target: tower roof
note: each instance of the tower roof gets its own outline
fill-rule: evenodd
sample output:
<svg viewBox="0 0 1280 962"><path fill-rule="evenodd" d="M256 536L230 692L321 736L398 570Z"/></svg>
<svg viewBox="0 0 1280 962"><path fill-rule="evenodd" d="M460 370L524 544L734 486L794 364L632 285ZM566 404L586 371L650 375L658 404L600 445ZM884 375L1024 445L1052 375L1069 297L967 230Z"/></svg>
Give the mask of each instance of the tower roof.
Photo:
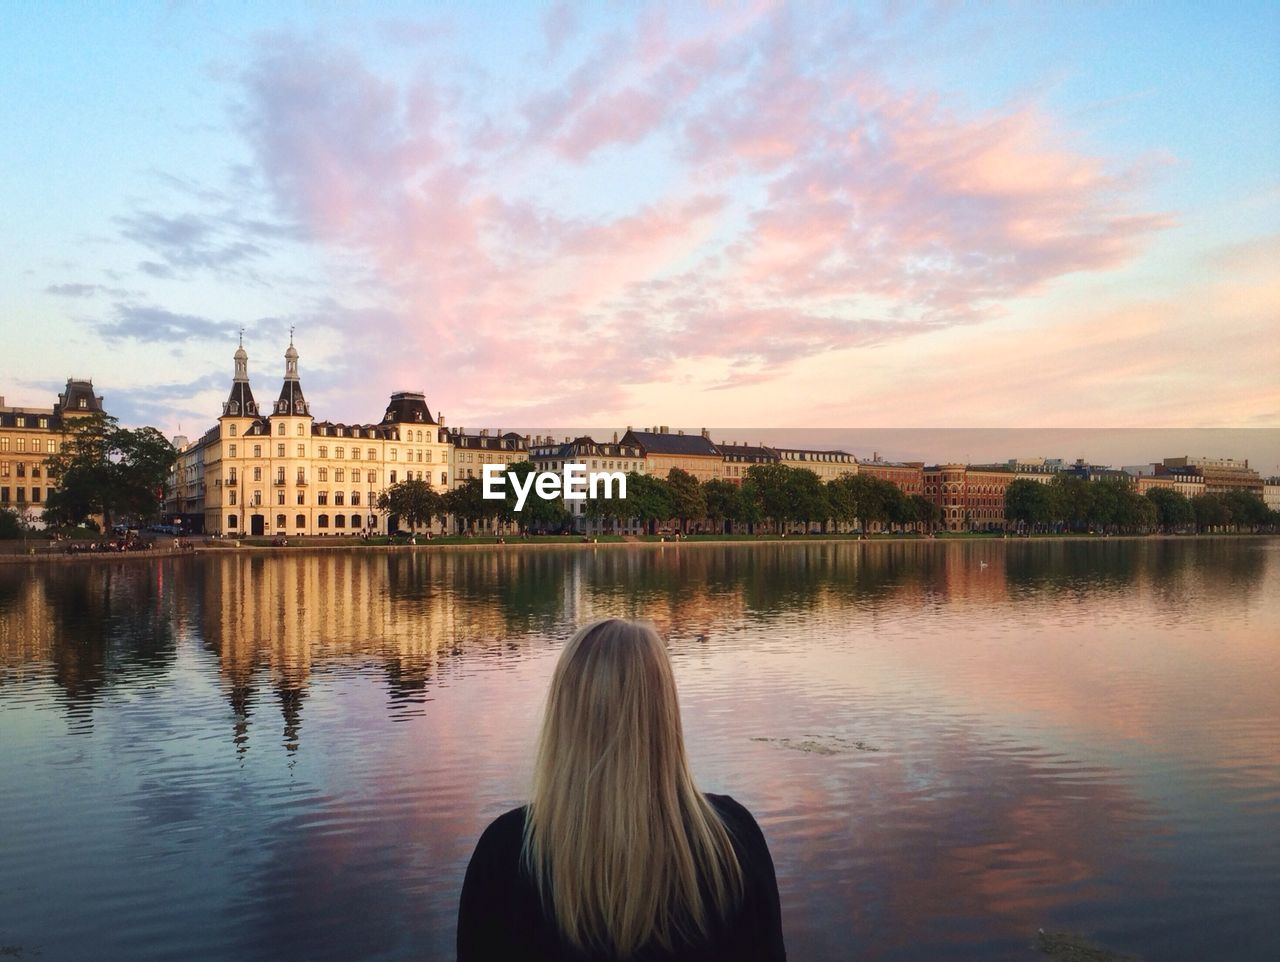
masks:
<svg viewBox="0 0 1280 962"><path fill-rule="evenodd" d="M308 416L308 406L301 388L298 370L298 353L291 338L289 345L285 353L286 367L284 379L280 393L274 407L273 414L287 416Z"/></svg>
<svg viewBox="0 0 1280 962"><path fill-rule="evenodd" d="M417 392L396 392L391 395L390 401L383 418L383 423L399 423L436 424L426 403L424 394Z"/></svg>

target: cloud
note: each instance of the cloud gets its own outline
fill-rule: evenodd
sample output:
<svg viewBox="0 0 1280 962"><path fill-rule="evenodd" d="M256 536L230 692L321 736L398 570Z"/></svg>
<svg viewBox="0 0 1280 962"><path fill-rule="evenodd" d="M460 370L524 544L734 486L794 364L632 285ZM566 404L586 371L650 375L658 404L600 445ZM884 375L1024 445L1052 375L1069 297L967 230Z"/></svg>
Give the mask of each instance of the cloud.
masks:
<svg viewBox="0 0 1280 962"><path fill-rule="evenodd" d="M1018 301L1077 271L1117 271L1172 219L1142 207L1143 167L1089 153L1044 105L1028 102L982 112L965 111L928 91L890 88L852 17L810 24L802 11L753 10L676 29L661 13L644 13L631 31L581 35L568 8L552 8L543 24L550 55L566 54L570 35L584 51L559 80L539 82L479 111L437 57L405 77L385 75L351 49L285 33L265 37L240 81L236 122L254 158L248 180L265 185L279 219L225 233L210 219L138 214L126 224L131 236L164 254L144 271L232 266L259 257L277 228L369 273L381 314L380 336L402 348L380 365L378 377L404 379L428 356L439 397L475 398L474 385L486 384L486 408L588 418L662 385L676 366L714 361L761 385L827 352L882 345L1002 316ZM608 205L565 202L556 185L617 169L620 185ZM627 162L665 164L656 194L628 190Z"/></svg>
<svg viewBox="0 0 1280 962"><path fill-rule="evenodd" d="M99 285L79 283L51 284L45 288L45 292L57 296L79 298L94 296L103 289Z"/></svg>
<svg viewBox="0 0 1280 962"><path fill-rule="evenodd" d="M99 335L108 340L134 339L138 341L170 344L191 339L207 339L224 338L234 333L237 326L230 322L214 320L200 316L175 313L159 307L143 305L125 304L116 306L113 319L96 324Z"/></svg>

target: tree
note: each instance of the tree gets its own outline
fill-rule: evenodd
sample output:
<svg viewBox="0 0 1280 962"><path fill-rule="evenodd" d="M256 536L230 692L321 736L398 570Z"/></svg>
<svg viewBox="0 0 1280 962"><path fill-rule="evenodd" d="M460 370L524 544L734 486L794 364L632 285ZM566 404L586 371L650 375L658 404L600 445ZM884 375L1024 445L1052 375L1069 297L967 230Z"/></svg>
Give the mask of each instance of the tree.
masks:
<svg viewBox="0 0 1280 962"><path fill-rule="evenodd" d="M689 520L699 520L705 517L707 512L707 503L702 487L694 475L674 466L668 473L667 486L673 516L679 520L681 533L686 532Z"/></svg>
<svg viewBox="0 0 1280 962"><path fill-rule="evenodd" d="M787 480L787 486L790 504L788 520L804 523L806 534L812 522L826 523L832 517L832 509L822 479L810 469L792 469Z"/></svg>
<svg viewBox="0 0 1280 962"><path fill-rule="evenodd" d="M24 529L19 516L15 511L5 508L0 508L0 540L10 540L22 537Z"/></svg>
<svg viewBox="0 0 1280 962"><path fill-rule="evenodd" d="M873 522L889 522L891 513L890 506L903 497L901 490L891 482L870 475L856 474L843 474L829 484L829 495L833 516L839 521L857 525L865 531ZM897 510L901 512L906 510L898 506Z"/></svg>
<svg viewBox="0 0 1280 962"><path fill-rule="evenodd" d="M1231 523L1232 519L1231 511L1221 495L1214 493L1206 493L1192 498L1191 503L1197 527L1200 531L1216 527L1222 527Z"/></svg>
<svg viewBox="0 0 1280 962"><path fill-rule="evenodd" d="M50 480L57 479L58 485L48 493L45 516L58 523L81 524L93 514L102 514L105 529L110 529L113 515L122 513L143 521L156 517L163 504L165 483L177 457L177 451L159 431L151 427L133 429L121 428L116 418L98 412L74 420L65 426L60 451L45 460Z"/></svg>
<svg viewBox="0 0 1280 962"><path fill-rule="evenodd" d="M1032 530L1047 525L1054 521L1053 502L1052 494L1047 485L1028 479L1016 479L1009 484L1005 491L1005 518L1019 527L1026 527Z"/></svg>
<svg viewBox="0 0 1280 962"><path fill-rule="evenodd" d="M380 494L377 501L377 506L380 511L395 515L412 529L429 523L441 511L443 502L442 496L435 491L428 480L407 479L389 487Z"/></svg>
<svg viewBox="0 0 1280 962"><path fill-rule="evenodd" d="M911 500L915 507L916 521L925 524L927 531L932 532L942 521L942 508L926 496L918 494L912 494Z"/></svg>
<svg viewBox="0 0 1280 962"><path fill-rule="evenodd" d="M465 525L468 531L487 518L497 518L500 509L497 501L484 499L481 480L474 478L469 478L443 496L443 510Z"/></svg>
<svg viewBox="0 0 1280 962"><path fill-rule="evenodd" d="M1156 524L1162 529L1167 531L1180 529L1195 523L1195 513L1189 500L1180 492L1168 488L1156 487L1146 492L1146 496L1156 508Z"/></svg>
<svg viewBox="0 0 1280 962"><path fill-rule="evenodd" d="M741 487L723 479L710 479L702 484L704 501L706 505L706 516L719 527L723 528L724 524L744 520L744 508Z"/></svg>
<svg viewBox="0 0 1280 962"><path fill-rule="evenodd" d="M674 516L674 509L668 483L662 479L632 471L627 474L627 498L625 502L625 516L644 526L652 534L658 522L665 521Z"/></svg>
<svg viewBox="0 0 1280 962"><path fill-rule="evenodd" d="M792 516L792 498L794 491L790 483L792 470L789 466L778 463L753 464L747 470L747 478L752 486L748 489L758 504L762 515L775 527Z"/></svg>
<svg viewBox="0 0 1280 962"><path fill-rule="evenodd" d="M1244 490L1236 489L1224 493L1221 497L1231 515L1232 523L1239 527L1246 527L1253 529L1266 523L1268 510L1262 499L1254 493Z"/></svg>

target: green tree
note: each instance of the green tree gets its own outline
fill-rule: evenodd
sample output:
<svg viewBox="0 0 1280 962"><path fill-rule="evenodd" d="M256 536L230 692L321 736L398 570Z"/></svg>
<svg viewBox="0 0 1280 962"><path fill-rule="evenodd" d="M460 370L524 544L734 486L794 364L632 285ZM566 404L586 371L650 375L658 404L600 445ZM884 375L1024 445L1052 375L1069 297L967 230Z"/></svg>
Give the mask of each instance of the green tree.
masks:
<svg viewBox="0 0 1280 962"><path fill-rule="evenodd" d="M20 518L16 512L7 508L0 508L0 540L11 540L21 538L24 532L23 526Z"/></svg>
<svg viewBox="0 0 1280 962"><path fill-rule="evenodd" d="M484 499L481 480L474 478L469 478L443 496L443 510L454 518L460 528L465 526L466 530L472 530L485 519L498 517L500 511L499 501Z"/></svg>
<svg viewBox="0 0 1280 962"><path fill-rule="evenodd" d="M113 516L123 514L144 521L154 518L162 509L165 483L177 457L177 451L159 431L151 427L129 429L120 427L117 419L106 414L97 413L73 420L65 427L60 451L45 460L50 480L57 479L57 487L49 491L45 511L46 518L62 524L81 524L93 514L102 514L105 529L110 529Z"/></svg>
<svg viewBox="0 0 1280 962"><path fill-rule="evenodd" d="M670 498L672 515L679 520L681 532L687 532L689 520L702 520L707 514L707 503L702 487L694 475L679 468L672 468L667 475L667 490Z"/></svg>
<svg viewBox="0 0 1280 962"><path fill-rule="evenodd" d="M1024 527L1034 530L1051 524L1054 520L1053 502L1052 493L1047 485L1028 479L1016 479L1009 484L1005 492L1005 519L1020 528Z"/></svg>
<svg viewBox="0 0 1280 962"><path fill-rule="evenodd" d="M723 479L710 479L702 484L707 517L722 529L726 522L730 523L744 520L744 508L741 487Z"/></svg>
<svg viewBox="0 0 1280 962"><path fill-rule="evenodd" d="M875 522L885 523L890 520L891 507L902 495L901 490L891 482L870 475L846 473L835 479L829 486L829 496L834 517L840 521L858 526L865 531Z"/></svg>
<svg viewBox="0 0 1280 962"><path fill-rule="evenodd" d="M926 496L918 494L912 494L911 500L915 507L916 520L925 525L927 531L933 532L942 521L942 508Z"/></svg>
<svg viewBox="0 0 1280 962"><path fill-rule="evenodd" d="M748 469L746 476L751 485L749 490L758 504L762 514L775 528L792 517L792 498L794 491L791 485L792 470L789 466L778 463L752 464Z"/></svg>
<svg viewBox="0 0 1280 962"><path fill-rule="evenodd" d="M826 487L819 476L810 469L791 469L787 482L788 498L790 504L787 519L805 524L806 534L812 522L821 522L824 526L832 516L832 508L826 492Z"/></svg>
<svg viewBox="0 0 1280 962"><path fill-rule="evenodd" d="M416 528L430 523L432 519L441 512L443 501L442 496L433 489L429 481L414 478L402 481L384 490L377 499L377 508L381 511L396 516L410 528Z"/></svg>
<svg viewBox="0 0 1280 962"><path fill-rule="evenodd" d="M1068 526L1075 530L1080 530L1089 524L1092 510L1092 494L1089 482L1082 478L1065 474L1057 474L1049 485L1054 521Z"/></svg>
<svg viewBox="0 0 1280 962"><path fill-rule="evenodd" d="M1195 514L1190 501L1181 493L1170 488L1155 487L1146 492L1145 496L1156 508L1156 525L1165 531L1176 531L1195 523Z"/></svg>
<svg viewBox="0 0 1280 962"><path fill-rule="evenodd" d="M627 496L624 509L626 517L642 525L652 534L656 528L657 524L673 517L675 513L668 483L659 478L632 471L627 474Z"/></svg>
<svg viewBox="0 0 1280 962"><path fill-rule="evenodd" d="M1200 531L1217 527L1223 527L1231 523L1232 519L1231 511L1222 496L1216 493L1206 493L1192 498L1191 503L1197 527Z"/></svg>
<svg viewBox="0 0 1280 962"><path fill-rule="evenodd" d="M1238 489L1229 491L1221 495L1223 501L1231 515L1233 524L1240 528L1254 529L1266 523L1268 510L1262 499L1252 492Z"/></svg>
<svg viewBox="0 0 1280 962"><path fill-rule="evenodd" d="M524 504L520 510L516 511L517 497L513 484L507 482L506 494L497 516L505 522L515 523L523 534L533 531L561 531L570 523L571 518L561 498L545 499L538 495L535 488L530 487ZM528 482L528 478L540 469L528 460L512 464L506 468L506 474L517 476L522 487Z"/></svg>

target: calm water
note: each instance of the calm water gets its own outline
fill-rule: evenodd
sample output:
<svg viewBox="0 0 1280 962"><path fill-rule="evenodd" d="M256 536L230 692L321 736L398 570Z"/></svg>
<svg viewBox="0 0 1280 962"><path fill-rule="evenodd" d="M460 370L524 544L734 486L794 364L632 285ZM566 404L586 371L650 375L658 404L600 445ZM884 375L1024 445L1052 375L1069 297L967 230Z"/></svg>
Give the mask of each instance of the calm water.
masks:
<svg viewBox="0 0 1280 962"><path fill-rule="evenodd" d="M732 793L758 815L775 857L793 960L1032 960L1036 929L1067 929L1152 960L1280 959L1280 649L1280 540L1186 542L775 545L194 558L0 571L0 954L42 959L451 959L457 895L470 848L489 818L522 801L541 702L558 647L576 623L608 614L647 615L669 633L695 771L704 789Z"/></svg>

